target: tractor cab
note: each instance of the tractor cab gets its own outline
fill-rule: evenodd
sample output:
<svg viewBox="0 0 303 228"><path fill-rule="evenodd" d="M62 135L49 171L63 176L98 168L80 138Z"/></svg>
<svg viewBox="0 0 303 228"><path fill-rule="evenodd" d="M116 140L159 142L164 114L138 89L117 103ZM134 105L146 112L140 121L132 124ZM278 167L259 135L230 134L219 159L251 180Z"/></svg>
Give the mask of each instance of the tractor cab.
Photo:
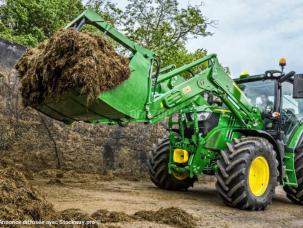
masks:
<svg viewBox="0 0 303 228"><path fill-rule="evenodd" d="M303 80L303 75L297 74L293 71L286 74L284 73L284 69L286 62L284 58L281 58L279 64L282 70L271 70L267 71L263 74L250 76L248 73L242 75L237 79L235 81L243 91L252 104L259 108L263 117L265 130L275 136L277 136L281 134L285 136L289 135L297 124L303 119L303 98L302 94L303 88L302 82Z"/></svg>

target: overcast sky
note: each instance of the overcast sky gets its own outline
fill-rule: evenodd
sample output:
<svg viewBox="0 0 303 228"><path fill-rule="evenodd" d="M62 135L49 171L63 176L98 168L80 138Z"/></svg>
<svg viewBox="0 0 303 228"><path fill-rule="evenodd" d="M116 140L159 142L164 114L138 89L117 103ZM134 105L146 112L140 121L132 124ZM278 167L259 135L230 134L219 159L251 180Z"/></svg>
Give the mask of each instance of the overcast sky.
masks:
<svg viewBox="0 0 303 228"><path fill-rule="evenodd" d="M260 0L215 0L204 0L204 10L206 17L217 20L218 24L216 29L211 29L214 33L213 37L202 38L195 40L190 40L188 44L189 49L193 50L200 46L207 49L211 53L217 53L219 58L223 65L229 66L234 76L239 74L244 68L253 74L262 73L267 69L274 69L278 68L278 58L285 57L288 63L287 70L294 70L303 74L303 0L266 0L268 1ZM191 0L190 3L197 3L202 2L197 0Z"/></svg>
<svg viewBox="0 0 303 228"><path fill-rule="evenodd" d="M179 0L180 5L185 7L188 3L197 4L204 2L203 11L204 15L208 18L217 21L217 27L209 29L215 34L213 36L204 38L192 39L188 41L188 48L193 51L198 48L202 48L207 49L209 53L217 53L220 61L223 65L229 67L233 76L237 75L243 70L247 70L252 74L262 73L268 69L275 69L279 68L278 61L280 57L286 57L288 64L286 70L290 71L294 70L298 73L303 73L303 38L303 0L237 0Z"/></svg>

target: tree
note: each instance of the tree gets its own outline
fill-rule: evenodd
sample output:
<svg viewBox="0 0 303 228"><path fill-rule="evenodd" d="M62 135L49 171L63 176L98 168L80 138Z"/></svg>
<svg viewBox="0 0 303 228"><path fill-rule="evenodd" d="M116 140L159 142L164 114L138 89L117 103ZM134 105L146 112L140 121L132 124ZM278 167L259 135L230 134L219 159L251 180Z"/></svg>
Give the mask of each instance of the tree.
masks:
<svg viewBox="0 0 303 228"><path fill-rule="evenodd" d="M206 19L202 12L202 5L189 5L185 8L180 8L177 0L128 0L125 9L121 9L110 0L91 0L87 1L75 0L0 0L0 37L28 46L34 46L51 36L52 34L74 18L86 7L91 7L98 11L106 20L111 22L125 33L128 37L146 47L156 52L161 59L162 66L170 64L182 65L204 56L207 51L200 49L192 53L187 50L186 45L189 39L199 37L212 35L207 30L208 26L212 26L215 23ZM88 31L95 31L91 28L87 28Z"/></svg>
<svg viewBox="0 0 303 228"><path fill-rule="evenodd" d="M202 6L200 5L196 6L188 5L187 8L180 9L177 0L129 0L124 10L119 9L117 6L109 1L99 0L92 0L88 2L88 6L90 6L102 13L110 12L110 21L120 28L128 37L144 46L153 50L161 57L162 65L174 64L179 65L192 61L197 58L205 56L206 51L201 49L191 54L186 48L186 44L189 39L204 36L213 35L207 31L208 26L212 26L215 22L207 20L202 13Z"/></svg>
<svg viewBox="0 0 303 228"><path fill-rule="evenodd" d="M32 1L24 0L3 0L0 5L0 37L22 44L29 46L33 46L51 36L56 31L80 13L85 8L80 0L30 0Z"/></svg>

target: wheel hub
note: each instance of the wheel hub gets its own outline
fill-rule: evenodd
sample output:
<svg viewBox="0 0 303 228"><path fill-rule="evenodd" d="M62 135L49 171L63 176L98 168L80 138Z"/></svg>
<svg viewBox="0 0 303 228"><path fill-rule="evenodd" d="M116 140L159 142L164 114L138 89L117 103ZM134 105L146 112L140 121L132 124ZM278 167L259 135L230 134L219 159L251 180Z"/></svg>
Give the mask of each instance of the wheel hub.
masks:
<svg viewBox="0 0 303 228"><path fill-rule="evenodd" d="M188 178L189 176L190 175L186 172L181 173L179 172L173 171L172 173L174 177L178 180L184 180Z"/></svg>
<svg viewBox="0 0 303 228"><path fill-rule="evenodd" d="M252 162L249 169L249 177L248 181L250 190L252 194L258 197L262 196L266 191L268 187L269 183L270 175L270 171L268 163L266 159L262 156L257 156Z"/></svg>

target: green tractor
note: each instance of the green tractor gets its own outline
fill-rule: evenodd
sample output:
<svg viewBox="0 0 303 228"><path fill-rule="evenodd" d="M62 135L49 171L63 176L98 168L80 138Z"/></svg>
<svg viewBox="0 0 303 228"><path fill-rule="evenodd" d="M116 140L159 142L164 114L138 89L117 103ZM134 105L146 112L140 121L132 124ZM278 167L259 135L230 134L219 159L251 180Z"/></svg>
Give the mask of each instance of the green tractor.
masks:
<svg viewBox="0 0 303 228"><path fill-rule="evenodd" d="M283 68L286 63L281 60L282 71L274 70L267 71L263 74L254 76L242 75L233 82L229 79L224 82L223 71L218 75L209 77L208 80L214 83L213 87L203 94L207 104L186 108L179 111L177 122L170 116L169 125L170 136L162 141L151 155L149 161L149 168L151 179L155 185L160 188L172 190L184 190L192 186L200 174L216 175L216 189L226 205L248 210L263 210L271 201L277 185L282 184L289 199L298 204L303 204L303 124L299 121L303 116L303 102L302 95L303 89L302 84L303 76L291 72L287 74L283 73ZM216 91L219 87L225 91ZM215 79L220 77L221 81Z"/></svg>
<svg viewBox="0 0 303 228"><path fill-rule="evenodd" d="M131 52L130 61L131 76L119 86L103 93L93 102L87 103L86 95L81 95L77 89L67 90L60 100L49 99L34 108L55 119L67 123L82 121L93 124L122 124L130 122L153 124L168 118L169 137L165 138L151 154L148 163L151 180L159 188L171 190L185 190L192 186L200 174L216 175L217 180L216 189L226 205L247 210L262 210L271 203L277 184L283 185L289 199L296 203L303 205L303 125L300 121L303 114L303 82L303 76L293 72L283 73L285 62L281 61L282 71L270 70L261 75L251 76L244 75L238 79L232 80L219 63L215 53L178 68L172 65L161 69L158 58L155 53L130 40L105 21L97 14L91 10L87 10L67 26L80 30L86 24L93 25Z"/></svg>

